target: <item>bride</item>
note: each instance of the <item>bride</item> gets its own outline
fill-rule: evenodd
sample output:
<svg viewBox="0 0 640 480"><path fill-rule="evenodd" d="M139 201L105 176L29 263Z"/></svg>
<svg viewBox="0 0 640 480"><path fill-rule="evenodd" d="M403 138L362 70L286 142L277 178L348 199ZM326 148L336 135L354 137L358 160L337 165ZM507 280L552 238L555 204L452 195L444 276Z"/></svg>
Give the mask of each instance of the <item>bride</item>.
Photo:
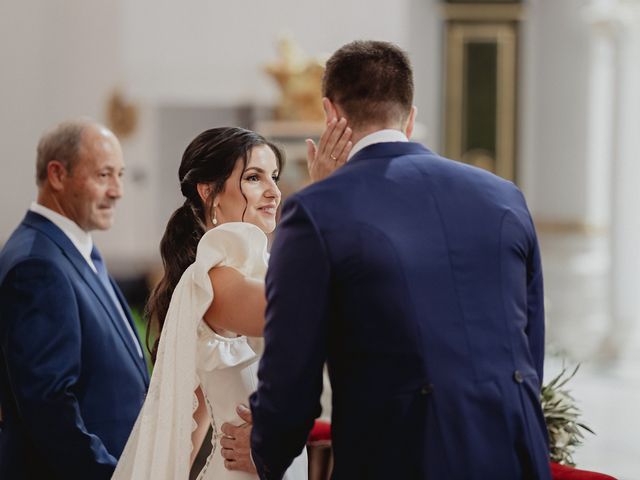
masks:
<svg viewBox="0 0 640 480"><path fill-rule="evenodd" d="M150 323L156 323L161 333L153 348L154 370L146 400L113 476L117 480L188 480L191 466L210 425L213 429L212 449L198 480L255 479L257 474L226 470L219 445L220 427L225 422L237 424L236 406L247 403L249 394L257 388L257 363L260 355L265 306L264 279L268 260L266 235L276 228L276 213L281 197L277 184L283 165L283 154L276 146L254 132L238 128L226 127L207 130L194 139L184 152L179 171L180 189L186 201L170 218L160 245L165 274L150 297L147 309ZM312 180L320 179L345 162L351 146L350 131L345 122L332 120L316 146L308 140L308 165ZM307 459L304 451L291 465L284 478L288 480L307 479Z"/></svg>

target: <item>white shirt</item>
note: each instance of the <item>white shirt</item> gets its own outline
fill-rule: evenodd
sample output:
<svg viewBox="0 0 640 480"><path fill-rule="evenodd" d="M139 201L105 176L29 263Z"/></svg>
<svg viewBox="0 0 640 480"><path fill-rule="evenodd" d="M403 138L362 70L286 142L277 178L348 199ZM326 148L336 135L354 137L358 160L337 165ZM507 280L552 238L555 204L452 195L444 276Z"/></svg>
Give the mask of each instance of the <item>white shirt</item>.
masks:
<svg viewBox="0 0 640 480"><path fill-rule="evenodd" d="M93 271L97 274L97 270L91 258L91 254L93 247L93 241L91 235L87 232L83 230L72 220L36 202L31 203L30 210L46 218L63 231L79 252ZM142 358L143 354L137 337L127 319L126 315L120 302L114 302L116 307L120 314L121 318L135 345L139 356Z"/></svg>
<svg viewBox="0 0 640 480"><path fill-rule="evenodd" d="M46 207L41 205L36 202L32 202L29 210L41 215L49 220L62 230L65 235L66 235L89 265L93 271L98 273L91 259L91 254L93 247L93 243L91 235L83 230L74 222L68 218Z"/></svg>
<svg viewBox="0 0 640 480"><path fill-rule="evenodd" d="M368 146L379 143L392 142L408 142L408 139L404 133L398 130L390 129L384 129L372 133L359 140L353 147L348 156L347 161L351 159L356 153Z"/></svg>

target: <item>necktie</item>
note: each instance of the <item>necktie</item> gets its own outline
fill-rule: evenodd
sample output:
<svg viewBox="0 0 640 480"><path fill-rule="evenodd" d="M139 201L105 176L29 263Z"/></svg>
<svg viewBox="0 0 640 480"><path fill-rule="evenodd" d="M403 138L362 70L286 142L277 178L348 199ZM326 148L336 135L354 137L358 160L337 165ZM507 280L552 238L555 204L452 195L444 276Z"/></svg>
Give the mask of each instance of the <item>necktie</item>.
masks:
<svg viewBox="0 0 640 480"><path fill-rule="evenodd" d="M103 260L97 248L94 246L91 253L91 258L96 269L98 277L105 288L118 311L120 315L121 319L130 335L140 357L142 358L143 354L138 340L124 312L121 304L112 285Z"/></svg>

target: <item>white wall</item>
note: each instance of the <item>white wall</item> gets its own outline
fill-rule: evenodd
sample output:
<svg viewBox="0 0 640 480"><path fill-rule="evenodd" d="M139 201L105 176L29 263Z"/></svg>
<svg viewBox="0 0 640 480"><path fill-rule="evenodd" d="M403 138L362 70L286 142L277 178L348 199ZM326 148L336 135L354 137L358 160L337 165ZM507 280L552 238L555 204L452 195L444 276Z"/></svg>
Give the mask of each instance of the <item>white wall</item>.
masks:
<svg viewBox="0 0 640 480"><path fill-rule="evenodd" d="M441 67L443 59L443 28L439 0L409 0L409 7L405 12L409 36L407 50L411 59L414 72L415 92L414 100L418 110L417 120L424 128L424 134L421 140L429 148L435 151L439 151L442 144L442 135L441 118L443 105L442 92L443 73Z"/></svg>
<svg viewBox="0 0 640 480"><path fill-rule="evenodd" d="M584 222L588 216L587 205L587 176L586 167L588 136L589 78L589 29L581 14L584 0L532 0L528 3L527 18L529 24L525 29L523 52L528 56L524 58L523 99L522 158L524 170L528 175L524 182L534 215L541 220L556 222Z"/></svg>
<svg viewBox="0 0 640 480"><path fill-rule="evenodd" d="M22 217L31 200L35 198L36 191L34 178L36 144L42 132L62 119L84 115L101 117L105 97L119 77L120 62L118 58L119 46L117 2L86 2L82 0L31 0L24 2L1 2L0 7L0 56L1 62L0 105L0 130L2 134L0 153L3 174L0 180L0 243L4 240Z"/></svg>
<svg viewBox="0 0 640 480"><path fill-rule="evenodd" d="M278 93L271 79L262 71L264 64L277 58L276 37L287 30L308 54L328 54L344 43L357 38L374 38L390 40L406 47L408 42L407 26L409 0L398 0L391 5L386 0L326 0L322 2L303 0L280 0L276 1L238 0L231 2L213 2L209 0L190 0L186 2L141 0L133 2L123 2L125 13L124 39L127 48L124 53L129 85L136 95L149 98L206 102L226 105L239 102L273 103Z"/></svg>
<svg viewBox="0 0 640 480"><path fill-rule="evenodd" d="M96 236L107 256L154 256L160 231L153 204L163 192L157 190L159 175L175 176L175 172L158 171L158 111L167 105L230 106L251 103L266 106L276 102L278 91L262 67L277 58L276 39L280 33L288 30L308 54L327 54L343 44L357 38L373 38L394 41L409 51L414 65L419 119L426 127L425 144L438 151L441 143L442 27L438 0L398 0L392 4L384 0L326 0L322 2L293 0L214 2L207 0L168 1L136 0L34 0L0 3L0 97L3 107L0 111L0 157L5 174L0 179L0 243L9 235L35 194L33 171L35 146L41 131L59 120L85 114L104 121L104 102L113 87L120 86L141 107L142 122L136 136L122 141L129 170L139 181L129 181L113 231ZM588 130L588 29L580 14L583 0L530 0L522 47L524 55L521 98L521 180L535 216L545 220L579 222L589 218L588 185L594 181L585 172Z"/></svg>
<svg viewBox="0 0 640 480"><path fill-rule="evenodd" d="M35 190L34 172L35 158L34 138L38 138L43 123L42 118L45 100L42 35L44 20L40 6L37 1L33 2L0 2L0 160L2 167L0 181L0 243L4 240L22 216L28 201L33 197Z"/></svg>
<svg viewBox="0 0 640 480"><path fill-rule="evenodd" d="M277 59L277 35L288 31L308 55L329 54L343 43L363 37L393 41L411 52L416 72L416 97L421 121L427 125L427 142L438 143L440 37L436 1L398 0L392 5L383 0L327 0L320 3L303 0L212 2L208 0L166 1L136 0L32 0L25 2L3 2L0 6L0 57L2 61L0 126L2 133L0 157L5 174L0 180L0 244L18 223L36 192L34 182L35 147L42 131L61 120L85 114L104 122L104 102L114 87L119 86L140 106L141 122L137 135L122 141L129 175L125 187L125 196L119 205L115 225L110 232L95 234L106 258L122 257L125 263L155 256L162 227L154 211L164 192L159 190L165 176L175 179L175 173L160 165L158 113L168 106L202 105L215 107L245 104L272 105L279 95L274 83L263 71L264 64Z"/></svg>

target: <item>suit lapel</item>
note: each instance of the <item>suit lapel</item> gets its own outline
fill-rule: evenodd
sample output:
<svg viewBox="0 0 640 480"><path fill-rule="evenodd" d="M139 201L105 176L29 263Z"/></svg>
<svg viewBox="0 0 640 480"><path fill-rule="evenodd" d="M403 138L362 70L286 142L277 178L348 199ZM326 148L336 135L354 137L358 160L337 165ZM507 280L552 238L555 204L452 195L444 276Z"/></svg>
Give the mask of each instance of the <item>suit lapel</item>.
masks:
<svg viewBox="0 0 640 480"><path fill-rule="evenodd" d="M64 232L47 219L36 213L29 211L24 219L23 223L39 231L56 243L66 257L94 293L105 310L113 326L121 338L139 371L147 379L146 367L142 366L137 350L133 344L133 340L125 328L116 307L96 274L91 268ZM123 309L126 315L127 307L118 289L116 288Z"/></svg>

